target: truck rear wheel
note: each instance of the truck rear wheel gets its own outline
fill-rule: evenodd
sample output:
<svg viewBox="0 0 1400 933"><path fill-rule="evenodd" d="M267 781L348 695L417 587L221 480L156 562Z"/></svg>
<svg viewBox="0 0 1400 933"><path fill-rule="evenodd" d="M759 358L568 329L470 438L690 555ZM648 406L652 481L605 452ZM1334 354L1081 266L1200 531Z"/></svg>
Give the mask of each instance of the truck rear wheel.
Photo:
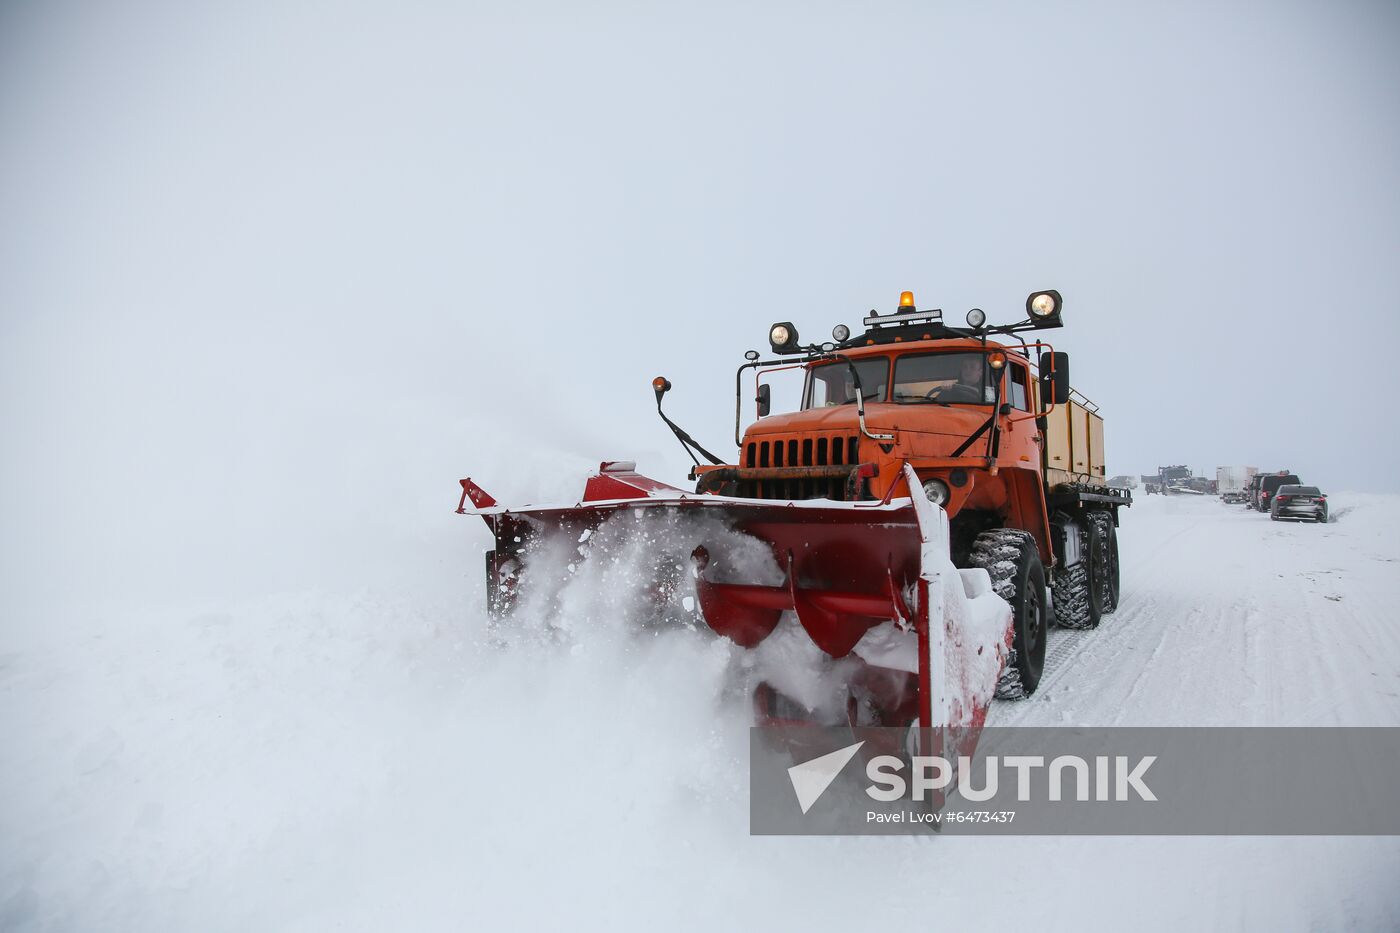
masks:
<svg viewBox="0 0 1400 933"><path fill-rule="evenodd" d="M1088 565L1090 627L1097 627L1102 615L1114 612L1117 606L1120 585L1116 533L1111 513L1105 512L1092 512L1087 517L1087 528L1085 558Z"/></svg>
<svg viewBox="0 0 1400 933"><path fill-rule="evenodd" d="M1106 557L1105 561L1107 570L1105 612L1111 613L1117 610L1120 596L1120 570L1118 545L1115 525L1111 515L1104 513L1105 517L1104 529L1105 535Z"/></svg>
<svg viewBox="0 0 1400 933"><path fill-rule="evenodd" d="M1055 574L1051 589L1052 593L1055 624L1062 628L1079 630L1093 628L1095 623L1090 621L1089 604L1089 582L1087 570L1087 560L1081 559L1079 563L1067 568L1062 568Z"/></svg>
<svg viewBox="0 0 1400 933"><path fill-rule="evenodd" d="M997 687L996 696L1003 699L1019 699L1034 694L1043 673L1048 627L1048 617L1044 569L1033 537L1026 530L1002 528L984 532L974 540L970 563L988 571L995 592L1012 606L1014 636L1012 651Z"/></svg>
<svg viewBox="0 0 1400 933"><path fill-rule="evenodd" d="M1089 628L1097 628L1104 612L1104 582L1106 575L1104 565L1101 528L1092 513L1086 519L1085 547L1082 560L1086 568L1088 587L1087 597Z"/></svg>

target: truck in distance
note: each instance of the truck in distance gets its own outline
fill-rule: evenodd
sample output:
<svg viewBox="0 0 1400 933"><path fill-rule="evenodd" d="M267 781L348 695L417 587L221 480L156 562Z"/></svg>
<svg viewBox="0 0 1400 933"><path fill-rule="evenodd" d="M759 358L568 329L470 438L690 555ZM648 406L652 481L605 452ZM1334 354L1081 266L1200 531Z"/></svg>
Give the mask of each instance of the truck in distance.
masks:
<svg viewBox="0 0 1400 933"><path fill-rule="evenodd" d="M1223 503L1238 503L1246 501L1247 491L1252 478L1259 473L1258 468L1251 466L1218 466L1216 476L1217 492Z"/></svg>

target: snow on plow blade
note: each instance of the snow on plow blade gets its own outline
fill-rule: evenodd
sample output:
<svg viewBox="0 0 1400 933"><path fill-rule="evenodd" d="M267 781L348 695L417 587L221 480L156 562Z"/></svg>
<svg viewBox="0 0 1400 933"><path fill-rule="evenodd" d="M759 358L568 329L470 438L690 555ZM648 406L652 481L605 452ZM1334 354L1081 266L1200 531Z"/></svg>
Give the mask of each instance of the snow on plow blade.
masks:
<svg viewBox="0 0 1400 933"><path fill-rule="evenodd" d="M916 725L979 730L1012 641L1010 607L992 592L985 570L956 570L949 556L947 514L929 502L907 466L911 496L883 502L771 501L689 493L639 475L631 462L605 462L587 482L583 499L573 506L502 507L470 479L463 479L458 513L480 515L492 530L497 545L487 556L488 593L493 615L510 612L524 568L551 541L571 544L613 532L614 542L652 533L646 529L664 526L668 533L646 538L647 546L681 548L689 562L697 613L711 630L744 648L762 650L787 618L795 622L825 658L838 662L849 692L844 718L853 725ZM766 683L755 692L755 707L761 721L805 720L806 711Z"/></svg>

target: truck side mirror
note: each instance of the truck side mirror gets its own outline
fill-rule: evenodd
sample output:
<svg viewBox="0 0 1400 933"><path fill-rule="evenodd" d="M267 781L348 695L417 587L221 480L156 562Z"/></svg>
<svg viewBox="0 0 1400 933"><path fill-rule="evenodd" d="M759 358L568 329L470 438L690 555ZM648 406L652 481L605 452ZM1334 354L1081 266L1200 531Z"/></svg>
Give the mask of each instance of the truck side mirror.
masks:
<svg viewBox="0 0 1400 933"><path fill-rule="evenodd" d="M1069 354L1061 352L1045 352L1041 354L1039 366L1042 392L1042 398L1049 397L1053 404L1060 405L1068 403L1070 398Z"/></svg>
<svg viewBox="0 0 1400 933"><path fill-rule="evenodd" d="M771 408L771 386L768 384L762 384L758 387L756 400L757 404L757 413L760 418L769 415Z"/></svg>

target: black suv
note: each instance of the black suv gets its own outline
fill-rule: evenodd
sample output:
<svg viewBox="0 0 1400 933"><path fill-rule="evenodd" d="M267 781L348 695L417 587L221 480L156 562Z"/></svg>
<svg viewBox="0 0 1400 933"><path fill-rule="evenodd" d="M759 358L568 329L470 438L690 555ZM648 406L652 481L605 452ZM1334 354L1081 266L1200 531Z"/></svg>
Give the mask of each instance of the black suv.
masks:
<svg viewBox="0 0 1400 933"><path fill-rule="evenodd" d="M1256 507L1260 512L1269 512L1271 507L1271 501L1280 486L1287 485L1300 485L1302 480L1296 475L1285 472L1265 475L1260 482Z"/></svg>

